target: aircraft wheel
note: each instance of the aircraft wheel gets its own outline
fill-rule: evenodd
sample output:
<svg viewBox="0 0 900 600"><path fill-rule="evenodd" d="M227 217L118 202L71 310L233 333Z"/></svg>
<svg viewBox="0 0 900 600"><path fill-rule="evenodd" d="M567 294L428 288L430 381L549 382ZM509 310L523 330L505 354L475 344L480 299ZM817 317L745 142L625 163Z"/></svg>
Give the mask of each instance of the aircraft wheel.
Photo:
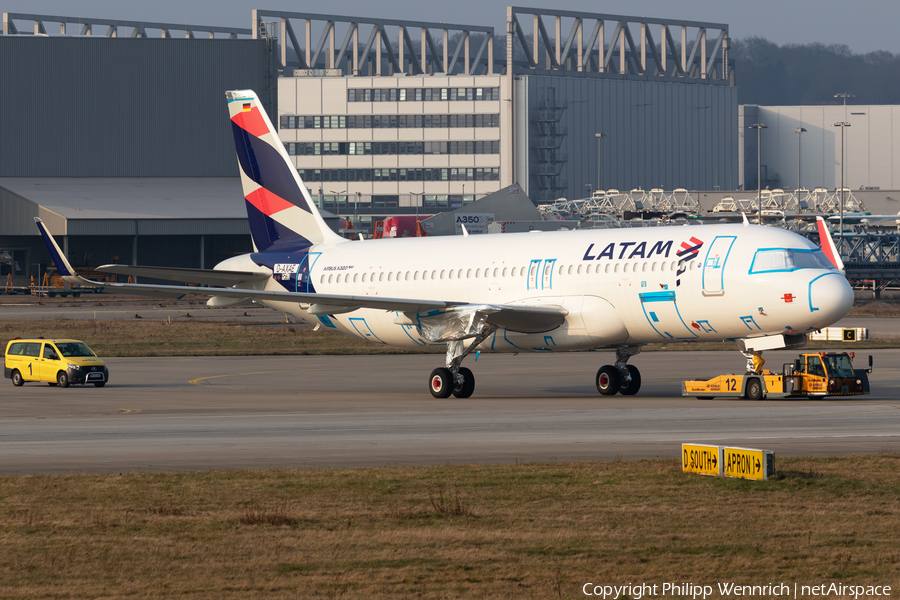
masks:
<svg viewBox="0 0 900 600"><path fill-rule="evenodd" d="M625 381L620 382L620 393L623 395L635 395L640 390L641 384L641 378L639 370L635 367L631 365L625 365L631 376L631 381L628 383L623 382Z"/></svg>
<svg viewBox="0 0 900 600"><path fill-rule="evenodd" d="M64 388L69 387L69 381L67 373L64 371L59 371L57 375L57 383L59 387Z"/></svg>
<svg viewBox="0 0 900 600"><path fill-rule="evenodd" d="M24 385L24 379L21 374L18 370L14 370L11 375L12 382L14 386L18 387Z"/></svg>
<svg viewBox="0 0 900 600"><path fill-rule="evenodd" d="M619 380L618 371L612 365L605 365L598 370L596 377L596 387L601 395L614 395L619 389Z"/></svg>
<svg viewBox="0 0 900 600"><path fill-rule="evenodd" d="M432 397L439 398L448 398L453 391L453 377L451 371L446 368L437 368L432 371L430 378L429 387Z"/></svg>
<svg viewBox="0 0 900 600"><path fill-rule="evenodd" d="M475 387L474 375L470 369L460 366L459 373L463 378L463 382L461 386L454 386L453 395L457 398L469 398L473 394Z"/></svg>
<svg viewBox="0 0 900 600"><path fill-rule="evenodd" d="M747 382L746 391L746 399L753 400L760 400L762 397L762 386L758 378L754 378Z"/></svg>

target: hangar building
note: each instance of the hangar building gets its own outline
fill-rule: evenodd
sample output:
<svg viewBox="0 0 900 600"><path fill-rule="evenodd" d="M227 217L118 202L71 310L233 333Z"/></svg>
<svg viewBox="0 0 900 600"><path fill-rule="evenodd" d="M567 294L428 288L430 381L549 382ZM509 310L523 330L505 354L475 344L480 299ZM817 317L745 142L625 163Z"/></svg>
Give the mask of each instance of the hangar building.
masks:
<svg viewBox="0 0 900 600"><path fill-rule="evenodd" d="M496 36L492 27L254 10L250 28L225 28L4 13L0 42L0 81L18 93L0 95L0 250L10 255L15 277L46 268L49 261L29 217L42 214L67 245L75 263L120 261L167 266L210 266L223 254L242 252L250 244L222 91L251 87L260 96L307 185L323 207L355 222L357 230L370 230L372 222L391 215L449 211L517 182L535 202L587 196L591 188L732 188L739 184L737 106L727 24L507 7L505 36Z"/></svg>

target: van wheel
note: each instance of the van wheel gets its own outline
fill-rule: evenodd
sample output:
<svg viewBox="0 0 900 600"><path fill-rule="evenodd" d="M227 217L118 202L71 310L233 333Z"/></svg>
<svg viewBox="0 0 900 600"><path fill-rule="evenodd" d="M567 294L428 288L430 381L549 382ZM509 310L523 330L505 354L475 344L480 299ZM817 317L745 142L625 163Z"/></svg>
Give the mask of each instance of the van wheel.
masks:
<svg viewBox="0 0 900 600"><path fill-rule="evenodd" d="M65 388L69 386L69 379L67 373L64 371L59 371L57 377L57 383L60 387Z"/></svg>
<svg viewBox="0 0 900 600"><path fill-rule="evenodd" d="M762 397L762 386L759 379L754 378L747 382L746 391L746 398L750 400L760 400Z"/></svg>
<svg viewBox="0 0 900 600"><path fill-rule="evenodd" d="M18 370L14 370L11 375L13 385L18 387L24 385L24 380L21 374Z"/></svg>
<svg viewBox="0 0 900 600"><path fill-rule="evenodd" d="M95 382L94 385L95 387L100 388L104 386L105 386L106 382Z"/></svg>

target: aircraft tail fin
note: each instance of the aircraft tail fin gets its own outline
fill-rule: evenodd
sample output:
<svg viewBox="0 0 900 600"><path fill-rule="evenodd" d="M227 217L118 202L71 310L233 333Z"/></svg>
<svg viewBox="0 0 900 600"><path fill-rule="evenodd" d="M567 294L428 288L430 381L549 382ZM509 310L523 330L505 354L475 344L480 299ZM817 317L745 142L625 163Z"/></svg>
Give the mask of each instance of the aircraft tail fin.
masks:
<svg viewBox="0 0 900 600"><path fill-rule="evenodd" d="M839 270L844 271L844 264L822 217L817 217L817 225L820 241L821 249L832 264Z"/></svg>
<svg viewBox="0 0 900 600"><path fill-rule="evenodd" d="M228 106L251 233L255 247L261 251L277 246L287 249L296 249L328 241L338 241L342 239L327 226L309 194L266 112L253 90L226 91Z"/></svg>

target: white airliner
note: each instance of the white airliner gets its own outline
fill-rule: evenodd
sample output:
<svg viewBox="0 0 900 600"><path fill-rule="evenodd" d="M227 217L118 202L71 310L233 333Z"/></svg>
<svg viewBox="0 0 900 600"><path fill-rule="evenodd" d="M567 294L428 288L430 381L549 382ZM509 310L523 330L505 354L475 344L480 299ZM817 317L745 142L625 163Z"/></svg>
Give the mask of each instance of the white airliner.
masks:
<svg viewBox="0 0 900 600"><path fill-rule="evenodd" d="M808 332L828 326L846 315L854 299L833 244L820 219L819 225L824 251L806 239L788 231L746 223L611 230L588 230L348 241L327 228L268 117L252 90L226 92L255 252L229 259L209 270L107 265L99 270L224 287L201 288L178 285L114 284L89 281L76 274L43 224L36 219L60 274L69 282L113 292L174 297L206 292L211 306L228 306L252 299L313 324L375 343L410 348L446 345L446 364L432 371L428 384L433 397L471 397L475 386L474 374L460 363L473 351L515 353L615 349L616 364L601 366L595 377L600 394L637 394L642 381L639 370L626 362L646 344L656 342L737 340L749 364L762 350L803 346Z"/></svg>

